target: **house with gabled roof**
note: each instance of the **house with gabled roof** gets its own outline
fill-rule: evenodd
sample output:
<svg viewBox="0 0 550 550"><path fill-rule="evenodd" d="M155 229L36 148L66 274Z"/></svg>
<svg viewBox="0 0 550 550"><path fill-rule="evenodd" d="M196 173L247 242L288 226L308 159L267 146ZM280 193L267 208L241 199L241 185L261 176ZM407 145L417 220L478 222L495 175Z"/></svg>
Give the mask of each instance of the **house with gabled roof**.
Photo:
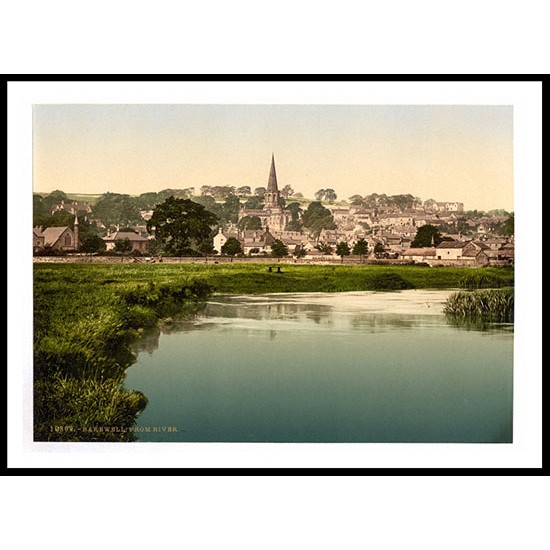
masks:
<svg viewBox="0 0 550 550"><path fill-rule="evenodd" d="M247 230L241 233L239 240L245 254L249 254L251 250L257 249L261 252L269 252L271 249L271 245L275 242L276 238L270 231L268 227L263 230Z"/></svg>
<svg viewBox="0 0 550 550"><path fill-rule="evenodd" d="M463 250L466 245L466 242L456 241L442 241L436 248L436 258L442 260L455 260L462 259L463 255Z"/></svg>
<svg viewBox="0 0 550 550"><path fill-rule="evenodd" d="M224 231L222 227L219 227L218 233L214 236L213 240L213 244L214 250L221 254L221 248L227 241L231 237L238 238L237 233L230 232Z"/></svg>
<svg viewBox="0 0 550 550"><path fill-rule="evenodd" d="M62 199L61 203L53 205L50 209L50 214L63 210L71 214L77 214L78 212L91 213L93 208L87 203L78 203L77 201L73 201L65 203Z"/></svg>
<svg viewBox="0 0 550 550"><path fill-rule="evenodd" d="M33 248L39 250L37 249L49 248L53 250L59 250L72 251L77 249L77 246L73 230L67 226L65 227L50 227L42 229L41 227L37 227L33 228Z"/></svg>
<svg viewBox="0 0 550 550"><path fill-rule="evenodd" d="M52 250L73 251L78 250L78 218L75 214L74 231L70 226L56 227L33 227L33 250L37 251L47 248Z"/></svg>
<svg viewBox="0 0 550 550"><path fill-rule="evenodd" d="M402 258L406 260L417 261L423 262L427 260L434 260L436 257L436 251L435 247L426 247L422 248L409 248L401 253Z"/></svg>
<svg viewBox="0 0 550 550"><path fill-rule="evenodd" d="M42 233L42 232L41 228L37 227L33 229L33 249L35 250L39 250L44 248L45 246L45 237Z"/></svg>
<svg viewBox="0 0 550 550"><path fill-rule="evenodd" d="M103 237L107 250L114 250L116 241L129 239L128 240L132 246L132 251L136 250L142 253L146 251L149 240L141 235L133 232L128 231L120 232L122 231L117 231L112 233L108 232L107 236Z"/></svg>

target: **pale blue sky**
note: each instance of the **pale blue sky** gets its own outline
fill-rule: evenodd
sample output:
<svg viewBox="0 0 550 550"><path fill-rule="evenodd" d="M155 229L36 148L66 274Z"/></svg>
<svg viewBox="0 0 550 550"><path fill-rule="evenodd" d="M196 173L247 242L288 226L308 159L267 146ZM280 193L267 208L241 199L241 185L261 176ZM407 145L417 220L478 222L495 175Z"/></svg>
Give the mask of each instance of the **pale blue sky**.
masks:
<svg viewBox="0 0 550 550"><path fill-rule="evenodd" d="M408 193L427 199L463 201L467 208L513 210L513 145L512 108L504 106L364 106L346 105L328 106L306 105L39 105L34 107L34 190L49 191L58 188L68 192L99 193L107 191L135 194L167 188L199 187L203 185L266 186L271 154L275 153L279 185L289 184L309 197L319 188L333 187L341 199L353 194L388 193Z"/></svg>

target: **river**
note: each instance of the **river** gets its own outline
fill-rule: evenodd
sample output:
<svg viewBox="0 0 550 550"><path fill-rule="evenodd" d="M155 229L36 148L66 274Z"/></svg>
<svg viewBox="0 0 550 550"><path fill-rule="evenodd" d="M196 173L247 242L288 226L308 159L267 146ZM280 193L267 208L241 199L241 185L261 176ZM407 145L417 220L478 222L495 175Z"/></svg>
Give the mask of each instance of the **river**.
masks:
<svg viewBox="0 0 550 550"><path fill-rule="evenodd" d="M136 426L139 441L222 442L512 442L513 363L513 324L497 324L481 327L451 325L440 310L450 291L430 290L409 290L396 292L366 292L214 296L197 316L146 336L138 345L138 361L127 370L125 387L142 391L150 399Z"/></svg>

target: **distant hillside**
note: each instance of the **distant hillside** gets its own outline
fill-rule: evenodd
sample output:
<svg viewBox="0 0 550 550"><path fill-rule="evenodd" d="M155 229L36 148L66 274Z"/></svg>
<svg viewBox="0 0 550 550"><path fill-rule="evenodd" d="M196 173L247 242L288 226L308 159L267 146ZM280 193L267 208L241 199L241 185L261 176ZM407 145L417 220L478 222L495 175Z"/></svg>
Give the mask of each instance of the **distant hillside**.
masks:
<svg viewBox="0 0 550 550"><path fill-rule="evenodd" d="M94 194L72 193L65 193L70 200L79 202L80 203L87 203L93 206L97 203L98 199L103 195L101 194ZM50 193L46 192L41 192L37 191L32 194L43 196L41 197L45 197Z"/></svg>

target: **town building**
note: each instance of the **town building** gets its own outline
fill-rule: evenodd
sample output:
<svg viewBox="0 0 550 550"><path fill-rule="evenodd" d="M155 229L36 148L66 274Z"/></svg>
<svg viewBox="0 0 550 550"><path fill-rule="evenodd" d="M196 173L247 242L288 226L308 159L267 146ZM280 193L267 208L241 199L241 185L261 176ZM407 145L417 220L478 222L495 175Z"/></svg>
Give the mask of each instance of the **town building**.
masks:
<svg viewBox="0 0 550 550"><path fill-rule="evenodd" d="M427 247L423 248L409 248L403 251L401 255L403 259L418 262L424 262L427 260L434 260L436 257L436 249L433 247Z"/></svg>
<svg viewBox="0 0 550 550"><path fill-rule="evenodd" d="M89 213L93 212L91 206L87 203L79 203L76 201L66 202L62 199L61 203L55 204L50 208L50 214L60 211L65 211L71 214L77 215L80 212Z"/></svg>
<svg viewBox="0 0 550 550"><path fill-rule="evenodd" d="M48 228L37 227L33 228L33 250L38 251L47 248L52 250L69 251L74 251L78 250L78 218L75 213L74 230L68 226L60 227L46 227Z"/></svg>
<svg viewBox="0 0 550 550"><path fill-rule="evenodd" d="M465 243L460 241L442 241L436 248L436 255L437 259L441 260L455 260L462 259L463 255L463 250L465 247Z"/></svg>
<svg viewBox="0 0 550 550"><path fill-rule="evenodd" d="M106 250L114 250L116 241L128 239L128 240L132 246L132 251L138 251L142 253L146 252L149 240L141 235L133 232L125 232L117 231L112 233L110 231L103 239L106 245Z"/></svg>

